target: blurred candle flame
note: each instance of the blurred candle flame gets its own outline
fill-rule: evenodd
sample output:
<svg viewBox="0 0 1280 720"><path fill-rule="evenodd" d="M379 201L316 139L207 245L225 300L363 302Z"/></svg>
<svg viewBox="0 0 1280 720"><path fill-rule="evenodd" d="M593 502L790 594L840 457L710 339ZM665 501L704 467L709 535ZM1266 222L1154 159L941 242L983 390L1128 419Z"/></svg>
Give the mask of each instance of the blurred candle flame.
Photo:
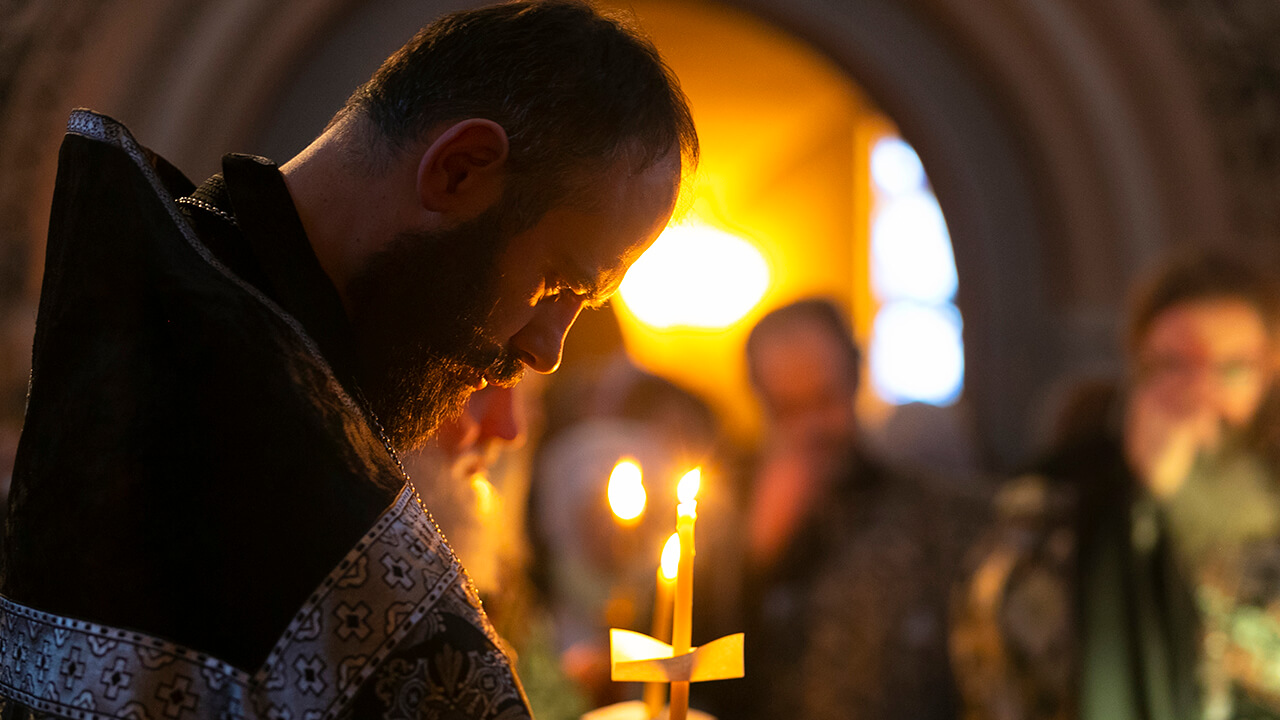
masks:
<svg viewBox="0 0 1280 720"><path fill-rule="evenodd" d="M749 240L701 223L668 226L651 248L638 259L627 274L620 288L620 297L638 320L652 328L662 329L680 327L715 329L727 328L742 319L761 299L769 288L771 277L769 265L760 250Z"/></svg>
<svg viewBox="0 0 1280 720"><path fill-rule="evenodd" d="M608 487L608 498L612 511L619 520L626 522L636 520L644 511L647 499L647 494L643 486L641 468L631 459L622 459L615 466L610 476Z"/></svg>
<svg viewBox="0 0 1280 720"><path fill-rule="evenodd" d="M661 572L663 577L668 580L675 580L677 575L677 571L680 554L680 541L678 533L673 533L665 544L661 557Z"/></svg>
<svg viewBox="0 0 1280 720"><path fill-rule="evenodd" d="M691 470L685 474L679 482L677 488L677 496L681 504L692 503L694 502L699 491L701 482L701 467Z"/></svg>

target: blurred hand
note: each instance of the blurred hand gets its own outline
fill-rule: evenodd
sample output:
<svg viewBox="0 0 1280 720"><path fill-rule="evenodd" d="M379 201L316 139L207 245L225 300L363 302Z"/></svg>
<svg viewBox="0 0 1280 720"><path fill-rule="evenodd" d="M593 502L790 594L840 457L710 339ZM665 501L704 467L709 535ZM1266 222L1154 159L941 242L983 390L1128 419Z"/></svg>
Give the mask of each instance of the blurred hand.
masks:
<svg viewBox="0 0 1280 720"><path fill-rule="evenodd" d="M1170 497L1182 487L1198 455L1202 452L1216 450L1223 434L1223 420L1210 404L1172 400L1169 393L1161 391L1152 383L1144 383L1135 390L1127 407L1124 436L1124 450L1130 468L1154 496L1161 499Z"/></svg>
<svg viewBox="0 0 1280 720"><path fill-rule="evenodd" d="M755 481L748 514L748 537L749 555L756 568L767 568L779 559L800 527L813 513L816 507L829 497L833 485L842 472L847 472L851 444L811 432L781 432L777 441L769 446L762 457Z"/></svg>

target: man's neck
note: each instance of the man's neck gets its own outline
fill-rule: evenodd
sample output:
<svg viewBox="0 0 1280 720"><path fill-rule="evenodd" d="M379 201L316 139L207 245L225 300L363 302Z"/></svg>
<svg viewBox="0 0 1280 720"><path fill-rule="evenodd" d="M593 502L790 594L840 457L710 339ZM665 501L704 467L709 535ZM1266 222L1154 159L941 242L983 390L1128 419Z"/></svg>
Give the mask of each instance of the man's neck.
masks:
<svg viewBox="0 0 1280 720"><path fill-rule="evenodd" d="M356 120L344 120L334 124L309 146L280 168L317 259L338 291L344 305L350 310L347 288L367 259L389 245L399 233L396 228L404 227L402 215L415 210L411 202L415 185L414 166L403 162L390 162L384 167L376 167L367 158L367 141Z"/></svg>

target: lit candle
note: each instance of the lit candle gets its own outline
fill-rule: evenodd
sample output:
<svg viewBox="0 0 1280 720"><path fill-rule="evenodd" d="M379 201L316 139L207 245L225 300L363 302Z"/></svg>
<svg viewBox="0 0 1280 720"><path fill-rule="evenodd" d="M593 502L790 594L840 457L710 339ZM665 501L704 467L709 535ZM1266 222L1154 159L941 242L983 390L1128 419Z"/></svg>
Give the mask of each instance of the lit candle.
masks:
<svg viewBox="0 0 1280 720"><path fill-rule="evenodd" d="M624 457L618 461L611 472L607 486L607 496L609 505L617 525L609 534L607 546L600 548L608 553L608 563L614 567L626 568L633 567L638 553L642 550L641 539L635 531L645 510L647 499L647 493L643 484L641 467L634 459ZM609 597L606 604L604 621L609 625L628 626L635 620L636 589L629 583L611 582Z"/></svg>
<svg viewBox="0 0 1280 720"><path fill-rule="evenodd" d="M678 483L677 529L680 550L676 581L672 638L673 655L679 656L689 652L691 644L691 623L693 586L694 526L696 519L696 498L701 482L701 468L696 468L687 473ZM671 683L669 720L684 720L687 714L689 685L687 681Z"/></svg>
<svg viewBox="0 0 1280 720"><path fill-rule="evenodd" d="M625 458L616 464L610 476L607 492L611 509L620 522L625 525L633 525L643 513L647 502L647 494L643 486L641 469L635 461Z"/></svg>
<svg viewBox="0 0 1280 720"><path fill-rule="evenodd" d="M680 554L680 541L678 533L673 533L664 546L657 574L655 600L651 636L664 642L669 641L672 628L672 614L674 599L674 593ZM666 699L666 683L656 682L648 682L644 689L644 701L648 717L655 718L660 714Z"/></svg>

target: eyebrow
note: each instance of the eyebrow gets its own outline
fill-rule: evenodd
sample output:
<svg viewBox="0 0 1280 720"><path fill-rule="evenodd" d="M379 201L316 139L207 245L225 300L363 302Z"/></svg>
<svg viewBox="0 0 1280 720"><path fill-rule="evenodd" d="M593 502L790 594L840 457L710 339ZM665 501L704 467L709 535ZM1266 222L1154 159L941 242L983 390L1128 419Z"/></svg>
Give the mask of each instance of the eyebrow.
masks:
<svg viewBox="0 0 1280 720"><path fill-rule="evenodd" d="M582 294L585 298L584 304L588 307L593 308L598 308L604 305L616 291L616 289L610 289L603 286L598 280L583 284L586 291Z"/></svg>
<svg viewBox="0 0 1280 720"><path fill-rule="evenodd" d="M581 266L573 265L569 282L574 291L585 298L584 304L593 308L597 308L603 305L616 292L616 288L610 289L599 276L585 271Z"/></svg>

